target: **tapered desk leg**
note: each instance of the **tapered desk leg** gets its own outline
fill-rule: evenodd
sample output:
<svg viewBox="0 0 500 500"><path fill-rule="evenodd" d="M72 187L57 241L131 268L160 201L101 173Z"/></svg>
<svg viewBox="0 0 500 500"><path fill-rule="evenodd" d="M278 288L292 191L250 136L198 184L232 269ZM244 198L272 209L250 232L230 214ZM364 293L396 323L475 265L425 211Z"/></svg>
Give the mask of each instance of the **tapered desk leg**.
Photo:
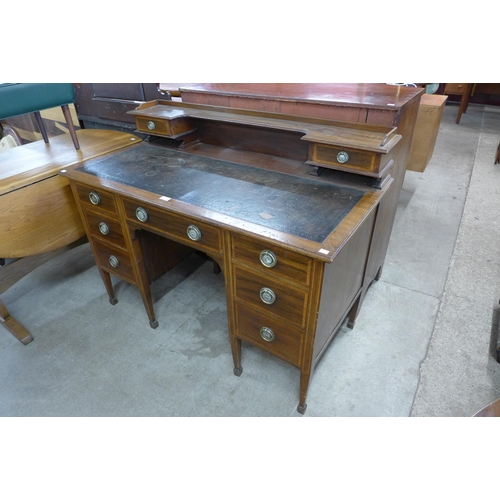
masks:
<svg viewBox="0 0 500 500"><path fill-rule="evenodd" d="M299 403L297 407L297 411L302 414L304 414L306 410L307 406L306 401L311 373L306 372L301 370L300 379L300 394Z"/></svg>
<svg viewBox="0 0 500 500"><path fill-rule="evenodd" d="M15 337L25 345L31 342L33 338L29 332L19 323L10 315L4 303L0 299L0 323L4 325Z"/></svg>
<svg viewBox="0 0 500 500"><path fill-rule="evenodd" d="M233 358L234 367L233 371L234 375L239 376L242 374L241 358L242 342L241 340L231 335L230 336L230 342Z"/></svg>

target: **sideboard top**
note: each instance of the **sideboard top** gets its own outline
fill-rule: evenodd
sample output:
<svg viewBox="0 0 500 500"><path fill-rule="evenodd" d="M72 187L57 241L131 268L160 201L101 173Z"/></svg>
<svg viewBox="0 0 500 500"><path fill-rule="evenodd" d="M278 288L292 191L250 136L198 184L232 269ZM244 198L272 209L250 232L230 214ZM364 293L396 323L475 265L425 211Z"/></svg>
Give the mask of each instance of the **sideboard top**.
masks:
<svg viewBox="0 0 500 500"><path fill-rule="evenodd" d="M186 85L180 88L181 95L190 93L209 94L224 96L235 96L251 98L258 98L264 100L276 100L315 103L325 105L347 105L357 107L368 107L394 110L404 106L416 97L424 92L423 88L409 87L379 83L199 83Z"/></svg>

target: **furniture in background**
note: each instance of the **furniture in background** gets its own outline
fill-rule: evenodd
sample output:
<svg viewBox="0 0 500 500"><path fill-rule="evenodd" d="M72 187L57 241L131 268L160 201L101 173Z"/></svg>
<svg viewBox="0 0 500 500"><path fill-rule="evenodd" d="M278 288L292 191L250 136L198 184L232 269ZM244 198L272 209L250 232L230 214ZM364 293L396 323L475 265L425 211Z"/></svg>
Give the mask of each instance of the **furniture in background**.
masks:
<svg viewBox="0 0 500 500"><path fill-rule="evenodd" d="M447 98L447 96L434 94L424 94L421 98L408 160L407 170L420 172L424 172L433 154Z"/></svg>
<svg viewBox="0 0 500 500"><path fill-rule="evenodd" d="M75 94L73 84L69 83L4 83L0 85L0 120L4 120L21 115L30 114L34 115L45 143L49 143L48 136L41 116L40 111L61 106L74 146L77 151L80 147L68 105L74 103L75 99Z"/></svg>
<svg viewBox="0 0 500 500"><path fill-rule="evenodd" d="M298 411L304 413L309 383L315 366L346 318L353 327L362 295L373 279L367 272L370 259L385 233L379 229L385 225L382 203L393 191L395 184L392 174L400 170L396 164L402 139L394 126L351 123L258 111L164 101L152 101L131 112L140 133L154 135L159 140L142 143L104 158L83 162L61 173L71 184L97 264L111 303L117 303L110 275L117 276L139 288L152 329L158 326L149 284L193 251L202 251L221 267L226 289L229 335L235 375L242 374L241 354L243 342L247 342L300 368L300 385Z"/></svg>
<svg viewBox="0 0 500 500"><path fill-rule="evenodd" d="M456 123L459 124L463 113L465 113L468 107L469 103L500 105L500 83L446 83L443 92L446 95L450 96L449 102L455 99L458 99L460 104L456 119Z"/></svg>
<svg viewBox="0 0 500 500"><path fill-rule="evenodd" d="M81 161L121 149L141 140L135 136L113 131L81 130L79 134L81 149L76 150L68 133L53 137L49 145L39 141L17 147L0 152L0 256L4 259L8 259L8 263L0 268L0 295L38 266L62 252L86 240L84 229L67 180L57 175L60 170ZM0 322L19 340L24 344L31 342L33 337L9 312L4 302L0 299Z"/></svg>
<svg viewBox="0 0 500 500"><path fill-rule="evenodd" d="M500 417L500 399L498 399L483 408L473 415L473 417Z"/></svg>
<svg viewBox="0 0 500 500"><path fill-rule="evenodd" d="M93 128L118 130L133 133L135 132L135 122L132 116L126 113L132 110L142 103L157 99L170 99L174 97L154 83L74 83L75 93L75 107L78 118L83 128Z"/></svg>

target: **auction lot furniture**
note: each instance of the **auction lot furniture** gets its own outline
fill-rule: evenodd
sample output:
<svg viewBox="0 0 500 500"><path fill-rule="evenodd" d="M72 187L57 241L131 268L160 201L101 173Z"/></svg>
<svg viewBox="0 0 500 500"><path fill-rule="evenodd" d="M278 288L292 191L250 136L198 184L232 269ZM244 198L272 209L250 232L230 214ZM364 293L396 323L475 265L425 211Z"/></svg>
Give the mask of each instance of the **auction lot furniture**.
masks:
<svg viewBox="0 0 500 500"><path fill-rule="evenodd" d="M73 247L81 241L86 241L84 229L67 180L57 175L58 171L78 162L127 147L141 140L131 134L112 131L82 130L78 132L81 149L76 150L68 133L52 138L49 144L39 141L0 152L0 257L14 260L0 268L0 295L34 269L59 253ZM34 338L15 318L10 315L4 303L0 299L0 322L17 338L24 344L31 342Z"/></svg>
<svg viewBox="0 0 500 500"><path fill-rule="evenodd" d="M395 187L393 176L402 138L395 127L341 122L281 114L165 101L152 101L132 112L139 132L153 135L160 139L77 164L59 173L69 180L100 272L112 304L117 303L110 275L121 278L139 288L152 329L158 327L149 284L193 251L204 252L220 266L225 280L229 331L235 375L242 375L242 342L248 342L300 368L299 412L305 412L308 387L314 367L347 317L352 328L359 309L361 296L373 279L367 272L374 249L379 247L384 214L379 208Z"/></svg>

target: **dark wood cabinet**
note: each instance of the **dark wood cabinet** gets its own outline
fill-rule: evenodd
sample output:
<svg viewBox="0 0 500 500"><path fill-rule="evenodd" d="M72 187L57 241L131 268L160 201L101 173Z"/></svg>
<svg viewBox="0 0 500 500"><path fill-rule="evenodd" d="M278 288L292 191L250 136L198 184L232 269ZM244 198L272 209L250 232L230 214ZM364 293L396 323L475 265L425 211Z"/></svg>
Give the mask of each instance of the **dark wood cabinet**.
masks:
<svg viewBox="0 0 500 500"><path fill-rule="evenodd" d="M160 89L158 84L154 83L75 83L75 108L82 128L90 128L120 130L130 132L135 130L135 121L133 116L127 114L127 112L134 109L143 102L159 99L168 99L168 94Z"/></svg>

